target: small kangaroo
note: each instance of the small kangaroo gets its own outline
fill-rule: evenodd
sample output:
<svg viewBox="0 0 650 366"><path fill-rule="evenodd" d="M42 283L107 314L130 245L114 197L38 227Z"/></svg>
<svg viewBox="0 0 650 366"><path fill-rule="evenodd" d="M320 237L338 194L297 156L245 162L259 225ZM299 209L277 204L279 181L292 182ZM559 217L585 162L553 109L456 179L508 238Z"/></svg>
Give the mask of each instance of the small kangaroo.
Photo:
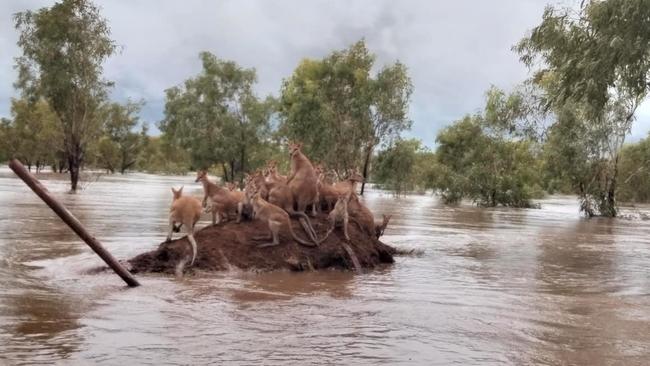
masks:
<svg viewBox="0 0 650 366"><path fill-rule="evenodd" d="M350 193L345 194L339 194L338 198L334 207L330 212L328 216L330 227L322 240L325 240L333 231L338 224L343 224L343 228L345 239L349 241L350 239L348 232L348 224L349 220L348 205L350 198Z"/></svg>
<svg viewBox="0 0 650 366"><path fill-rule="evenodd" d="M241 212L241 204L244 199L244 192L238 191L231 191L216 184L210 181L206 170L198 170L197 175L196 182L201 182L204 189L204 196L202 206L207 208L206 211L210 211L212 214L212 224L217 226L221 221L222 215L224 215L227 221L229 212ZM241 214L237 214L237 223L241 222ZM212 204L208 206L208 200L209 198Z"/></svg>
<svg viewBox="0 0 650 366"><path fill-rule="evenodd" d="M345 193L349 192L352 193L356 193L356 189L357 183L360 183L364 181L363 176L355 170L349 170L347 174L347 178L339 182L334 184L333 186L336 191L340 193Z"/></svg>
<svg viewBox="0 0 650 366"><path fill-rule="evenodd" d="M194 236L194 230L195 224L199 221L201 214L201 204L199 200L193 197L187 196L182 196L183 186L180 189L176 190L172 187L173 199L169 216L169 228L166 240L166 242L170 242L172 238L172 232L179 232L181 228L184 224L187 236L192 248L192 257L190 267L194 263L197 253L198 248ZM176 223L180 224L176 227Z"/></svg>
<svg viewBox="0 0 650 366"><path fill-rule="evenodd" d="M272 239L272 242L265 243L257 245L260 248L280 245L279 244L279 232L282 227L283 226L287 227L293 239L304 246L315 247L316 244L307 241L298 237L294 231L293 231L288 213L281 208L271 204L262 198L259 190L253 183L252 188L252 202L255 218L265 222L267 222L270 232L270 236L256 237L252 239L257 240L267 240Z"/></svg>

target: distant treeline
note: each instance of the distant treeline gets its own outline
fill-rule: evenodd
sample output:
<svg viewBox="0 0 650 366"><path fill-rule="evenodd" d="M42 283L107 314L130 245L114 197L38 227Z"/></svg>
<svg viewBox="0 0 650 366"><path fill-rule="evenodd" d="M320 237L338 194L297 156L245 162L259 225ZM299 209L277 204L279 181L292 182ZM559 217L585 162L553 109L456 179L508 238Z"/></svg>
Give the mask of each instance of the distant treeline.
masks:
<svg viewBox="0 0 650 366"><path fill-rule="evenodd" d="M103 79L102 63L117 51L107 21L89 0L65 0L50 7L16 14L14 18L22 54L16 59L19 76L15 85L21 96L12 101L11 119L3 119L0 128L0 158L16 156L36 171L45 167L69 172L74 191L82 167L100 168L112 173L133 170L167 173L178 173L208 167L227 181L241 181L245 173L261 167L269 160L276 160L287 170L286 142L303 141L306 155L342 176L349 168L359 169L366 178L396 193L434 189L448 204L467 199L481 206L531 207L531 199L552 192L578 194L585 215L617 216L617 201L650 201L650 139L626 145L637 107L645 100L649 88L650 52L650 6L647 0L582 1L579 10L549 6L544 12L542 22L513 47L533 76L509 93L494 87L487 91L485 106L480 112L463 117L438 133L435 152L425 148L421 141L400 138L412 125L408 112L413 88L406 66L399 62L379 66L363 40L320 59L304 59L280 86L279 96L259 96L254 92L257 72L204 51L199 54L203 69L180 85L167 88L164 118L156 123L161 135L149 136L147 125L138 117L143 101L116 103L107 98L113 83Z"/></svg>

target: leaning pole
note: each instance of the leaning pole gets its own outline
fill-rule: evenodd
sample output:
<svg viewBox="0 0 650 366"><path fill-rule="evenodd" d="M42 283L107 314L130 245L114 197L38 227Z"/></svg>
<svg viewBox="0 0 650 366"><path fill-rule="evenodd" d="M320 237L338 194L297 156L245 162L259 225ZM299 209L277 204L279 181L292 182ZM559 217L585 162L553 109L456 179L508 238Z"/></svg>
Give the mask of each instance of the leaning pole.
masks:
<svg viewBox="0 0 650 366"><path fill-rule="evenodd" d="M134 287L140 285L133 275L127 270L102 246L100 242L87 231L76 217L73 216L60 202L54 198L42 184L31 174L27 170L20 161L14 158L10 160L9 166L14 172L19 177L66 223L100 258L118 275L125 281L128 286Z"/></svg>

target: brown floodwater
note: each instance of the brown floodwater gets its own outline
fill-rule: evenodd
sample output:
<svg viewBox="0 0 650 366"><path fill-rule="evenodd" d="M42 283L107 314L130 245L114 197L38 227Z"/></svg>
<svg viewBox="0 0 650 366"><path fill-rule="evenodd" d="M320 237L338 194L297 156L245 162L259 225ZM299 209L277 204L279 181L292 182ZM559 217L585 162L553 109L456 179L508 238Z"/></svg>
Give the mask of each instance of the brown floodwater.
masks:
<svg viewBox="0 0 650 366"><path fill-rule="evenodd" d="M202 273L182 280L154 275L138 276L143 286L131 289L124 287L119 277L109 272L92 271L102 263L22 182L5 167L0 167L0 364L168 364L177 365L218 363L239 364L453 364L645 365L650 363L650 222L636 218L650 211L648 206L624 209L630 219L581 219L575 197L553 197L540 201L542 209L481 209L470 206L445 207L433 196L410 195L397 199L379 191L371 191L364 199L375 214L390 213L394 216L383 240L396 247L418 249L419 255L398 257L394 265L361 275L332 271L312 273ZM45 176L43 181L116 257L125 259L156 247L164 238L171 186L185 185L185 192L200 196L200 186L190 177L170 177L141 174L102 176L77 195L66 194L67 181Z"/></svg>

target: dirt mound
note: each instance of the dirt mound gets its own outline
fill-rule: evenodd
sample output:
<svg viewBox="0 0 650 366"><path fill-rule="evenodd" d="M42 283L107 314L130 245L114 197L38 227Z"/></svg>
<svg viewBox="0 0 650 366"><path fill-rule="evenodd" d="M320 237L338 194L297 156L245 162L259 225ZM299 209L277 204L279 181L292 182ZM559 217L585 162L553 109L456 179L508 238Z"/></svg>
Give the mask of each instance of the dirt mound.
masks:
<svg viewBox="0 0 650 366"><path fill-rule="evenodd" d="M383 263L392 263L395 249L381 242L360 229L358 225L350 221L349 228L350 241L347 249L341 228L337 228L328 238L317 247L305 247L295 242L285 228L280 234L280 245L272 247L260 248L256 246L262 242L254 240L253 237L267 235L269 230L265 223L255 220L238 224L232 221L214 226L208 226L196 232L195 237L198 244L198 253L193 268L204 270L220 271L235 268L247 270L268 271L283 269L296 270L306 270L332 268L345 269L356 269L348 249L350 248L362 268L373 268ZM178 262L192 253L187 237L183 237L168 243L162 243L156 250L141 254L129 260L130 269L133 273L148 272L174 273ZM311 222L319 237L324 235L328 227L327 216L320 213L317 217L311 218ZM292 219L293 230L296 234L306 239L306 235L297 221Z"/></svg>

